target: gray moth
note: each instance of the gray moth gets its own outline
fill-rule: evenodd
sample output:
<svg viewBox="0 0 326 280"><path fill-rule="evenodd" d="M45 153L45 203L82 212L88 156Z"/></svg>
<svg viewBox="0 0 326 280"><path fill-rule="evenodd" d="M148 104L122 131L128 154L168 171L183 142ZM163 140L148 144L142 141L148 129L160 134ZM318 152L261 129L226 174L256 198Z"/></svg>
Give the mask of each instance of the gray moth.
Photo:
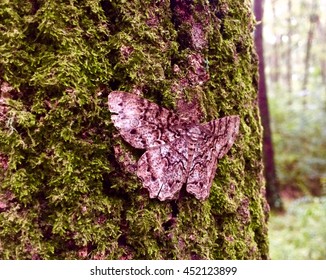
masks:
<svg viewBox="0 0 326 280"><path fill-rule="evenodd" d="M147 150L138 160L136 174L142 181L143 185L149 192L150 198L157 198L162 201L176 199L185 183L187 192L194 195L198 200L203 200L208 197L216 171L218 160L226 154L233 144L239 131L240 116L229 116L214 120L203 124L190 122L181 118L176 114L134 94L120 91L114 91L109 94L108 103L112 121L114 125L118 130L123 139L135 148Z"/></svg>

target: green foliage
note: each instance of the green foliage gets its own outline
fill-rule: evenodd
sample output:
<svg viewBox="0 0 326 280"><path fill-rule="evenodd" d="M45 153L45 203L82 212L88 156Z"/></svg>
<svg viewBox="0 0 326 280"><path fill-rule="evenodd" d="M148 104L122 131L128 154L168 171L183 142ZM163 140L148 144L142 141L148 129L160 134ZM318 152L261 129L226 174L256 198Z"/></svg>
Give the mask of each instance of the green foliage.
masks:
<svg viewBox="0 0 326 280"><path fill-rule="evenodd" d="M323 23L326 19L326 8L320 1L293 1L290 15L285 1L266 2L266 10L278 11L278 13L265 13L264 17L265 47L266 76L268 84L268 90L277 172L282 188L298 189L305 194L321 195L323 182L326 178L326 97L325 93L326 85L324 66L325 62L325 32ZM318 24L310 22L314 18L318 18ZM283 20L291 17L291 21ZM307 57L308 49L311 54ZM312 37L308 39L309 33ZM310 41L311 46L307 48Z"/></svg>
<svg viewBox="0 0 326 280"><path fill-rule="evenodd" d="M187 196L176 202L161 202L149 198L134 175L124 172L115 159L113 149L115 135L106 102L108 93L113 90L139 90L151 99L172 109L176 97L171 94L171 86L180 79L172 72L172 60L182 65L191 51L180 48L168 1L123 1L94 0L80 1L13 1L5 0L0 3L0 66L1 82L5 81L12 87L5 121L0 123L0 155L9 156L8 168L0 171L0 259L177 259L202 258L239 259L268 258L264 202L261 177L261 132L256 104L256 61L252 59L253 45L251 34L252 18L248 16L248 7L232 0L225 5L215 3L216 12L223 9L223 19L215 18L214 27L209 26L209 48L206 55L211 77L210 82L200 90L207 119L233 114L241 114L241 136L227 158L220 161L217 179L213 186L209 200L202 202ZM153 16L157 22L149 23ZM224 27L218 28L223 20Z"/></svg>
<svg viewBox="0 0 326 280"><path fill-rule="evenodd" d="M269 226L270 226L269 236L270 240L270 251L272 259L285 259L292 260L301 259L326 260L326 219L325 215L326 211L326 197L317 198L305 197L300 199L290 202L287 208L287 212L283 215L271 214Z"/></svg>
<svg viewBox="0 0 326 280"><path fill-rule="evenodd" d="M275 146L276 163L279 178L282 185L285 186L299 188L303 193L308 194L310 193L320 195L322 192L323 179L326 178L326 138L325 121L326 117L325 112L317 97L310 99L309 105L302 105L299 100L294 101L292 105L287 105L286 100L278 98L275 96L270 99L273 121L273 138ZM318 89L315 94L318 95Z"/></svg>

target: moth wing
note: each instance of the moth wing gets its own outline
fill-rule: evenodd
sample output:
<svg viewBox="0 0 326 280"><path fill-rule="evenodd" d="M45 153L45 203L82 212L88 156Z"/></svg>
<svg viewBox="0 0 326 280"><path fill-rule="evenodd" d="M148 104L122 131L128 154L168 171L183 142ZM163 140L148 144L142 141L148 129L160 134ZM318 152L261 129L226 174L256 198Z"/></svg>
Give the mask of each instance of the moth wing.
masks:
<svg viewBox="0 0 326 280"><path fill-rule="evenodd" d="M111 118L115 127L119 130L121 136L135 148L144 149L161 145L173 142L179 137L182 130L178 128L181 122L177 115L164 108L160 107L156 104L149 101L134 94L120 91L114 91L109 94L108 101L109 109L112 114Z"/></svg>
<svg viewBox="0 0 326 280"><path fill-rule="evenodd" d="M213 143L214 149L217 154L218 159L220 159L229 151L233 144L239 132L240 120L239 116L229 116L214 120L207 123L202 126L208 131L209 138L213 139Z"/></svg>
<svg viewBox="0 0 326 280"><path fill-rule="evenodd" d="M215 176L217 167L218 159L222 158L229 150L233 144L239 131L240 118L237 116L228 116L223 118L215 120L203 125L202 126L206 132L202 134L202 139L199 139L196 146L192 157L187 184L187 192L191 193L198 199L202 200L206 199L209 195L213 180Z"/></svg>
<svg viewBox="0 0 326 280"><path fill-rule="evenodd" d="M214 142L212 138L210 141L197 143L192 160L189 171L186 188L187 192L193 194L197 199L201 200L205 200L209 195L213 180L215 176L218 158L217 153L213 152L214 146Z"/></svg>
<svg viewBox="0 0 326 280"><path fill-rule="evenodd" d="M168 145L164 145L148 149L141 157L138 162L137 176L141 179L145 188L148 189L150 198L157 198L162 201L169 200L177 198L179 192L186 180L188 160L188 149L186 140L181 138Z"/></svg>

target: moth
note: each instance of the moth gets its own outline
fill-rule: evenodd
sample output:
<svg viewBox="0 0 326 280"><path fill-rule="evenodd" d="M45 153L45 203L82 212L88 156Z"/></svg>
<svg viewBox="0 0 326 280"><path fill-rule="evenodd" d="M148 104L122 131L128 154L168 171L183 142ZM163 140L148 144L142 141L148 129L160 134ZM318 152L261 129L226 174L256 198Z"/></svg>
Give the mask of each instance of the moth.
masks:
<svg viewBox="0 0 326 280"><path fill-rule="evenodd" d="M138 160L136 173L149 193L150 198L157 198L162 201L176 199L183 185L185 184L187 192L194 195L198 200L203 200L208 197L216 171L218 160L226 154L234 143L239 130L240 116L228 116L205 123L194 123L181 118L176 114L156 104L134 94L120 91L114 91L109 94L108 103L112 121L124 140L137 149L146 149L145 153Z"/></svg>

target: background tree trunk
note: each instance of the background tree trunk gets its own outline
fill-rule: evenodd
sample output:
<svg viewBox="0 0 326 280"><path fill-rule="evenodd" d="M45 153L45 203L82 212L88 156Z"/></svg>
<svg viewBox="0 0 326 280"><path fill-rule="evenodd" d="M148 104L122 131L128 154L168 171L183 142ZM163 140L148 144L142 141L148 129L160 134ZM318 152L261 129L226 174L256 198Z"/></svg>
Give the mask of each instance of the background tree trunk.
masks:
<svg viewBox="0 0 326 280"><path fill-rule="evenodd" d="M259 86L258 97L260 112L263 128L263 146L264 164L265 168L264 172L266 180L266 184L267 198L269 204L273 209L282 210L282 203L280 197L274 158L274 152L272 138L272 133L270 123L270 117L268 103L267 90L265 76L264 54L263 47L263 21L262 23L263 15L263 0L254 0L254 11L257 21L261 23L256 27L255 36L255 43L257 52L259 59Z"/></svg>
<svg viewBox="0 0 326 280"><path fill-rule="evenodd" d="M276 86L277 87L279 87L280 83L281 70L280 57L280 53L281 37L278 33L275 25L276 13L276 4L275 4L277 0L272 0L271 3L272 7L273 23L273 36L275 37L275 41L273 45L273 55L271 58L271 62L268 64L272 65L271 70L271 79Z"/></svg>
<svg viewBox="0 0 326 280"><path fill-rule="evenodd" d="M307 91L308 81L310 69L311 61L311 49L312 49L315 32L317 28L319 18L318 13L318 5L316 1L313 1L311 8L311 11L309 17L309 28L307 36L306 49L305 57L304 62L304 71L302 88L303 96L302 105L303 103L303 110L305 110L306 109L307 97L309 94Z"/></svg>
<svg viewBox="0 0 326 280"><path fill-rule="evenodd" d="M9 167L2 168L0 230L0 258L11 259L71 259L268 259L267 217L268 213L262 174L261 133L257 105L257 61L253 53L253 22L249 0L240 5L238 1L136 1L124 2L103 0L78 2L66 1L31 1L21 5L21 1L12 1L1 4L0 15L6 29L1 34L1 79L12 86L9 111L1 124L0 153L9 157ZM114 90L123 90L140 94L161 106L202 122L229 115L241 116L240 133L232 149L220 162L209 198L203 202L196 199L183 192L177 200L166 202L150 199L137 177L122 163L138 159L143 152L133 148L119 138L112 124L107 106L107 95ZM125 152L119 156L114 155L114 148Z"/></svg>
<svg viewBox="0 0 326 280"><path fill-rule="evenodd" d="M288 0L288 16L287 20L288 24L287 44L286 63L286 79L288 90L288 95L289 105L293 104L292 103L293 94L292 75L293 74L292 67L292 50L293 46L292 41L293 30L292 25L292 0Z"/></svg>

